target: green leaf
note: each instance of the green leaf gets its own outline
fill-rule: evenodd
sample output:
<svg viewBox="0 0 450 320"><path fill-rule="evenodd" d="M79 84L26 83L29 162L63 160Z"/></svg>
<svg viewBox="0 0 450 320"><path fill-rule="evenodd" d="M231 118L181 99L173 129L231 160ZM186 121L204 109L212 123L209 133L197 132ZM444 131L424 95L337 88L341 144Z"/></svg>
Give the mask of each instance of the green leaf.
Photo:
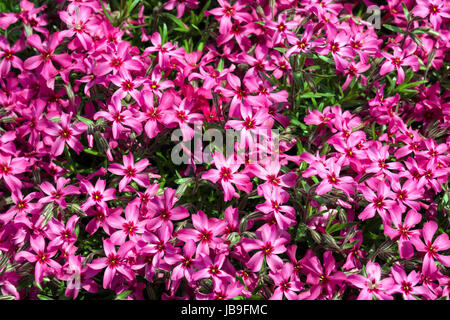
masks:
<svg viewBox="0 0 450 320"><path fill-rule="evenodd" d="M400 3L402 4L402 8L407 21L410 21L411 16L409 11L404 2Z"/></svg>
<svg viewBox="0 0 450 320"><path fill-rule="evenodd" d="M123 300L127 297L132 293L132 290L127 290L116 296L114 300Z"/></svg>
<svg viewBox="0 0 450 320"><path fill-rule="evenodd" d="M54 299L45 295L39 294L37 294L37 297L41 300L54 300Z"/></svg>
<svg viewBox="0 0 450 320"><path fill-rule="evenodd" d="M331 227L326 231L330 234L341 230L352 226L356 224L355 222L347 222L349 223L345 223L339 224L338 223L331 225Z"/></svg>
<svg viewBox="0 0 450 320"><path fill-rule="evenodd" d="M327 97L334 97L335 95L335 94L330 92L324 93L319 93L310 92L300 95L300 98L310 98Z"/></svg>
<svg viewBox="0 0 450 320"><path fill-rule="evenodd" d="M114 26L114 24L113 20L111 16L107 10L104 4L103 5L103 0L100 1L102 8L102 9L108 19L113 26Z"/></svg>
<svg viewBox="0 0 450 320"><path fill-rule="evenodd" d="M406 32L407 31L401 28L390 25L384 24L383 23L383 27L387 29L396 33L400 33L405 34Z"/></svg>
<svg viewBox="0 0 450 320"><path fill-rule="evenodd" d="M176 30L182 32L188 32L191 30L183 23L184 22L175 16L169 13L163 13L162 15L167 17L171 20L179 27L174 30Z"/></svg>
<svg viewBox="0 0 450 320"><path fill-rule="evenodd" d="M81 116L77 115L77 117L79 120L87 125L89 125L94 126L95 124L92 120L85 118Z"/></svg>

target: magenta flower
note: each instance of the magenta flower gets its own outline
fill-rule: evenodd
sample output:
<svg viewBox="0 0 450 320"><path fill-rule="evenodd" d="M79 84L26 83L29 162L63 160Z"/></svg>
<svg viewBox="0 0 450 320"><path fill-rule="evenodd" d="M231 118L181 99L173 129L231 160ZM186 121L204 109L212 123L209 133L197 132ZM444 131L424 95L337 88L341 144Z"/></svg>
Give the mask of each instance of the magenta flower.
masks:
<svg viewBox="0 0 450 320"><path fill-rule="evenodd" d="M110 237L111 242L115 245L121 245L126 242L127 236L131 240L136 241L140 238L138 237L143 234L145 230L146 221L140 221L140 214L139 209L136 205L132 204L128 204L125 209L125 219L119 214L111 214L107 219L107 224L117 230L111 234Z"/></svg>
<svg viewBox="0 0 450 320"><path fill-rule="evenodd" d="M32 47L36 49L40 54L36 56L31 57L24 61L24 68L28 70L33 70L39 67L38 71L47 82L48 86L53 90L54 84L54 80L59 71L54 67L53 62L57 62L62 68L68 68L72 63L72 59L70 55L66 53L56 54L55 53L56 48L63 42L63 38L60 34L56 32L49 37L48 42L42 43L41 38L35 33L27 38L27 43Z"/></svg>
<svg viewBox="0 0 450 320"><path fill-rule="evenodd" d="M174 281L178 281L184 278L189 282L193 281L192 277L195 272L194 265L194 255L196 251L196 246L194 241L190 239L186 241L184 245L182 250L182 254L176 253L172 255L165 258L166 262L173 267L172 272L171 279Z"/></svg>
<svg viewBox="0 0 450 320"><path fill-rule="evenodd" d="M115 96L108 105L108 112L104 111L98 111L93 117L94 121L100 118L104 118L107 120L112 122L112 134L114 139L118 139L119 135L123 132L129 132L130 130L124 126L126 126L132 129L139 134L142 130L142 124L130 110L121 110L124 109L119 96Z"/></svg>
<svg viewBox="0 0 450 320"><path fill-rule="evenodd" d="M175 196L176 194L176 189L167 188L164 192L164 196L158 196L149 201L147 205L148 211L149 209L151 219L147 220L146 228L151 231L155 230L163 225L170 225L173 230L173 221L181 220L186 218L190 215L188 210L182 206L173 207L178 200Z"/></svg>
<svg viewBox="0 0 450 320"><path fill-rule="evenodd" d="M123 156L123 165L116 163L111 164L108 169L111 173L120 176L124 176L119 183L119 192L124 191L127 186L132 180L142 187L148 187L150 183L148 174L140 173L145 170L145 168L149 166L149 162L148 159L142 159L136 163L134 163L134 157L131 152L128 154Z"/></svg>
<svg viewBox="0 0 450 320"><path fill-rule="evenodd" d="M133 281L135 277L134 273L129 266L126 265L126 257L134 247L135 243L131 241L126 242L120 246L118 252L110 239L103 239L103 247L106 257L100 258L94 260L88 265L91 269L98 270L104 269L103 286L106 289L111 288L111 285L115 277L119 274L125 277L129 281Z"/></svg>
<svg viewBox="0 0 450 320"><path fill-rule="evenodd" d="M412 13L413 15L418 17L425 18L429 16L430 21L433 26L434 30L439 30L443 20L450 19L450 8L448 7L448 3L444 0L416 0L416 6L413 8Z"/></svg>
<svg viewBox="0 0 450 320"><path fill-rule="evenodd" d="M405 75L402 66L407 66L411 67L414 71L418 71L420 65L417 57L412 54L417 50L417 46L414 41L408 39L405 43L404 48L400 48L397 46L393 46L393 55L386 52L381 53L386 59L386 60L381 67L380 72L382 76L395 70L397 70L397 77L396 84L400 84L404 81Z"/></svg>
<svg viewBox="0 0 450 320"><path fill-rule="evenodd" d="M402 220L402 213L397 211L398 212L391 212L390 215L392 219L393 226L389 225L384 225L385 234L389 236L393 240L398 239L398 247L401 258L409 259L413 256L414 252L411 239L420 237L420 230L412 230L412 228L418 224L422 219L421 214L414 210L410 210L406 215L403 223Z"/></svg>
<svg viewBox="0 0 450 320"><path fill-rule="evenodd" d="M30 164L28 162L25 158L19 157L12 158L11 156L4 156L0 153L0 179L3 179L7 187L12 191L22 188L22 183L20 179L15 176L26 171Z"/></svg>
<svg viewBox="0 0 450 320"><path fill-rule="evenodd" d="M342 190L346 195L348 197L354 193L354 189L355 183L353 177L346 176L340 177L340 173L342 166L342 161L335 161L332 157L327 163L325 167L320 163L317 164L317 172L319 176L323 179L321 183L317 186L316 191L316 195L322 195L332 190L333 187L337 189Z"/></svg>
<svg viewBox="0 0 450 320"><path fill-rule="evenodd" d="M191 128L189 124L192 124L203 119L203 117L201 114L192 112L193 103L185 98L178 104L180 105L174 104L172 110L168 110L163 120L164 123L169 126L177 125L181 130L183 138L183 141L187 141L191 140L194 136L194 129Z"/></svg>
<svg viewBox="0 0 450 320"><path fill-rule="evenodd" d="M277 226L281 229L285 230L289 227L296 225L296 216L294 208L283 204L287 202L289 198L289 194L278 187L275 187L268 185L262 189L265 200L265 203L256 205L255 209L262 212L269 217L273 216L275 220Z"/></svg>
<svg viewBox="0 0 450 320"><path fill-rule="evenodd" d="M187 228L182 229L176 232L176 236L180 241L186 242L189 240L194 240L197 244L196 254L197 258L200 254L209 255L210 249L214 249L218 247L223 241L219 236L223 234L225 230L226 226L226 222L222 220L215 218L208 218L204 212L201 210L191 216L193 225L195 229Z"/></svg>
<svg viewBox="0 0 450 320"><path fill-rule="evenodd" d="M321 295L323 295L330 300L335 292L335 287L342 284L347 278L343 272L337 270L334 258L331 251L326 251L323 255L323 267L322 265L316 256L312 256L309 260L305 261L304 268L308 271L306 283L311 285L308 297L305 292L300 294L302 298L304 297L309 300L313 300L317 298Z"/></svg>
<svg viewBox="0 0 450 320"><path fill-rule="evenodd" d="M292 263L286 262L282 267L282 268L275 272L271 270L269 275L273 280L276 287L273 294L270 298L270 300L282 300L284 295L288 300L297 300L298 297L296 292L301 291L303 287L302 283L294 278L294 268Z"/></svg>
<svg viewBox="0 0 450 320"><path fill-rule="evenodd" d="M105 54L103 55L103 59L98 62L93 69L93 74L97 77L105 76L110 73L114 75L122 72L129 73L133 71L139 71L144 67L142 62L136 57L132 57L130 53L130 43L125 41L121 41L114 47L108 47Z"/></svg>
<svg viewBox="0 0 450 320"><path fill-rule="evenodd" d="M224 156L220 153L216 152L213 157L215 165L217 169L211 169L206 172L202 174L202 179L208 180L214 183L220 182L224 191L224 201L230 201L234 197L239 198L239 194L235 190L232 184L235 184L238 189L248 193L252 190L252 184L248 176L241 173L237 173L238 168L239 170L240 165L239 163L235 164L233 159L233 155L226 160Z"/></svg>
<svg viewBox="0 0 450 320"><path fill-rule="evenodd" d="M257 251L246 264L249 269L253 272L259 272L262 267L264 259L271 270L275 271L283 266L283 261L278 255L285 252L286 250L285 244L289 241L289 236L272 225L265 224L255 232L258 237L257 239L244 238L241 243L245 251L249 252L251 251L258 250Z"/></svg>
<svg viewBox="0 0 450 320"><path fill-rule="evenodd" d="M68 266L66 270L66 274L61 278L67 281L67 286L65 292L65 296L71 297L76 300L81 288L91 293L96 293L98 289L97 283L92 279L98 272L97 270L94 270L85 265L82 264L84 258L80 255L75 255L71 254L68 258Z"/></svg>
<svg viewBox="0 0 450 320"><path fill-rule="evenodd" d="M141 77L133 78L132 75L124 71L125 72L120 72L114 76L110 76L109 80L119 88L114 93L112 99L114 100L117 96L117 98L121 99L125 98L128 94L136 101L138 101L140 97L140 91L137 89L140 87L147 81L146 79Z"/></svg>
<svg viewBox="0 0 450 320"><path fill-rule="evenodd" d="M80 217L73 215L69 219L65 225L60 221L53 218L49 221L48 225L48 229L46 233L50 241L48 247L49 248L58 248L63 245L72 245L76 242L77 238L76 233L75 235L74 229Z"/></svg>
<svg viewBox="0 0 450 320"><path fill-rule="evenodd" d="M47 196L40 199L38 203L43 203L56 202L62 209L66 208L65 196L70 195L80 194L79 188L75 186L71 185L66 186L71 180L63 177L58 177L56 188L51 184L47 181L44 181L39 187Z"/></svg>
<svg viewBox="0 0 450 320"><path fill-rule="evenodd" d="M441 251L445 251L450 248L450 242L449 237L446 233L439 235L433 242L433 237L438 229L438 224L434 221L427 221L422 230L422 234L424 241L423 243L418 236L411 239L412 244L414 245L417 251L425 253L423 260L423 264L428 266L428 268L432 268L429 266L435 263L434 259L438 260L442 264L447 267L450 267L450 256L444 255L437 253Z"/></svg>
<svg viewBox="0 0 450 320"><path fill-rule="evenodd" d="M84 123L80 122L71 125L71 120L72 114L62 114L60 123L54 123L53 127L48 127L45 129L48 134L56 138L52 143L51 149L54 156L58 156L62 154L64 150L66 144L74 150L78 154L83 150L83 146L80 141L80 136L83 132L87 130L87 126Z"/></svg>
<svg viewBox="0 0 450 320"><path fill-rule="evenodd" d="M11 198L14 204L9 210L2 214L0 214L0 224L2 223L5 225L15 218L15 216L31 214L36 213L36 210L40 209L42 205L35 203L31 202L32 200L40 197L40 192L34 192L30 193L24 197L20 189L17 189L11 193Z"/></svg>
<svg viewBox="0 0 450 320"><path fill-rule="evenodd" d="M12 47L11 47L6 38L2 36L0 38L0 76L5 78L10 71L12 66L20 71L23 71L23 62L20 58L16 56L17 53L23 51L25 48L25 43L21 40L15 42Z"/></svg>
<svg viewBox="0 0 450 320"><path fill-rule="evenodd" d="M245 6L238 2L231 6L229 2L222 0L217 0L221 8L216 8L209 10L205 12L205 16L214 15L216 19L220 22L219 29L220 34L228 34L231 30L232 26L232 22L231 18L232 18L239 22L248 22L252 19L250 15L244 10Z"/></svg>
<svg viewBox="0 0 450 320"><path fill-rule="evenodd" d="M360 191L363 193L364 197L369 203L364 209L357 217L362 220L366 220L374 217L377 212L380 216L384 224L388 224L390 220L388 213L394 210L399 210L399 208L394 200L395 196L386 183L375 179L377 185L377 189L376 194L373 189L366 186L360 186Z"/></svg>
<svg viewBox="0 0 450 320"><path fill-rule="evenodd" d="M30 242L31 248L34 253L27 251L19 251L15 257L16 261L20 262L24 260L35 264L35 281L38 283L42 283L43 277L52 274L57 274L62 267L55 261L51 259L56 253L58 249L54 248L46 247L45 240L43 236L39 235L38 236L30 238Z"/></svg>
<svg viewBox="0 0 450 320"><path fill-rule="evenodd" d="M286 188L290 188L295 186L297 181L298 175L293 172L289 172L285 174L280 174L281 164L276 161L267 161L264 167L263 167L258 164L253 164L249 166L251 168L247 171L255 175L259 178L266 181L266 182L258 185L257 188L259 194L262 194L262 189L267 186L272 186Z"/></svg>
<svg viewBox="0 0 450 320"><path fill-rule="evenodd" d="M81 210L85 211L92 206L96 205L101 207L106 211L108 207L106 202L115 199L115 192L116 190L112 188L105 190L106 184L105 180L98 179L94 187L90 181L84 180L81 181L81 184L85 189L89 195L89 197L87 201L81 205Z"/></svg>
<svg viewBox="0 0 450 320"><path fill-rule="evenodd" d="M69 29L64 31L64 36L69 38L75 35L76 38L85 50L89 50L93 43L92 37L90 35L96 27L96 23L92 19L92 11L90 7L86 6L80 6L78 10L74 10L71 15L68 11L59 11L59 16L62 21L66 23Z"/></svg>
<svg viewBox="0 0 450 320"><path fill-rule="evenodd" d="M360 289L360 292L356 300L373 300L373 297L375 297L379 300L393 300L393 298L390 294L386 293L391 290L393 284L391 278L386 278L381 281L381 268L379 264L375 262L370 261L366 264L365 271L365 275L356 274L352 274L348 276L347 281L352 285Z"/></svg>
<svg viewBox="0 0 450 320"><path fill-rule="evenodd" d="M226 271L226 255L220 253L212 257L209 255L200 255L194 263L194 267L198 270L192 276L192 281L197 281L201 279L206 279L211 278L215 281L220 281L220 280L232 282L234 281L234 277Z"/></svg>
<svg viewBox="0 0 450 320"><path fill-rule="evenodd" d="M423 286L418 286L418 284L421 280L420 272L412 271L407 276L404 269L400 265L396 264L391 269L392 286L389 290L389 294L401 293L404 300L414 300L418 299L412 295L422 295L427 294L427 289Z"/></svg>

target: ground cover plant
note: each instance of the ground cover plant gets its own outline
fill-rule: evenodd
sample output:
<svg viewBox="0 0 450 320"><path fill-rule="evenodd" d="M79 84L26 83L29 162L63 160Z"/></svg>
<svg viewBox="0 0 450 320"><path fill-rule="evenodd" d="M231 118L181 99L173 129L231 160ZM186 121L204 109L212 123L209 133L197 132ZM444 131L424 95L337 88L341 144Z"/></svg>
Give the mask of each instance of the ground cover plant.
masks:
<svg viewBox="0 0 450 320"><path fill-rule="evenodd" d="M449 92L450 2L445 0L337 1L326 0L182 1L93 0L19 1L0 1L0 299L36 300L65 299L263 299L318 300L391 299L448 300L450 287L449 154L450 96Z"/></svg>

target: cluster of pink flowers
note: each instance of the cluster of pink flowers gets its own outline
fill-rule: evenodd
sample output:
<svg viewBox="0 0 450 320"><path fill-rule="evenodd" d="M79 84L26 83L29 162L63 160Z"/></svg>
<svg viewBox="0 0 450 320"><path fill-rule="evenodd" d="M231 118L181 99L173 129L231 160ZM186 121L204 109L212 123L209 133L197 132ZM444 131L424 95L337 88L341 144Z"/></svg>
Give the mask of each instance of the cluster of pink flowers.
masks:
<svg viewBox="0 0 450 320"><path fill-rule="evenodd" d="M125 299L222 299L245 298L305 300L322 299L450 299L450 250L448 201L450 102L439 75L448 73L450 3L446 0L390 0L381 9L384 28L379 30L353 13L356 7L367 9L371 1L293 0L267 1L263 0L211 1L212 7L204 9L200 0L169 0L153 11L142 4L135 5L136 19L123 17L99 0L59 0L51 8L20 0L20 11L0 14L0 150L0 294L11 299L29 299L67 297L119 296ZM195 139L195 126L199 122L203 128L236 129L242 139L233 145L236 153L249 149L277 154L277 162L268 157L255 163L246 159L238 164L221 149L210 153L212 164L197 162L191 149L189 165L172 165L170 133L180 128L183 142ZM200 13L210 22L196 40L209 39L196 50L170 38L166 23L176 20L179 29L183 21ZM268 129L265 145L254 139L253 132ZM331 78L340 93L320 81ZM320 102L335 96L334 104ZM152 12L155 23L145 24ZM184 25L188 32L196 32L190 25ZM388 27L403 30L391 34ZM279 129L277 138L271 129Z"/></svg>

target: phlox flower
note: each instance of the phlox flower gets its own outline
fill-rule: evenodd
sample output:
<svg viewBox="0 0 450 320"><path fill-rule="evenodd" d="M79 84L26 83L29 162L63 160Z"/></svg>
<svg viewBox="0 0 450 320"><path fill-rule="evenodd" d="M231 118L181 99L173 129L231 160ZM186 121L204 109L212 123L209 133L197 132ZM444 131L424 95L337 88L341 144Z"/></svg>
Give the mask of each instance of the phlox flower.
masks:
<svg viewBox="0 0 450 320"><path fill-rule="evenodd" d="M140 172L144 171L150 164L147 158L142 159L135 163L133 154L131 152L123 156L123 164L114 163L109 166L108 171L116 175L120 176L124 176L119 183L119 192L124 191L129 183L133 181L142 187L148 187L150 183L148 174Z"/></svg>
<svg viewBox="0 0 450 320"><path fill-rule="evenodd" d="M379 300L393 300L393 297L387 293L391 288L393 284L391 278L386 278L381 281L381 268L379 264L375 262L369 261L365 267L365 275L357 274L353 274L348 276L347 281L352 285L360 289L360 292L356 300L373 300L373 297L375 297Z"/></svg>
<svg viewBox="0 0 450 320"><path fill-rule="evenodd" d="M203 211L198 211L197 214L191 215L193 225L195 229L187 228L182 229L177 231L176 235L179 240L186 242L189 240L193 240L197 243L196 256L202 255L207 255L210 253L210 249L214 249L221 245L223 241L219 236L223 234L225 230L226 226L226 222L222 220L215 218L208 218Z"/></svg>
<svg viewBox="0 0 450 320"><path fill-rule="evenodd" d="M282 267L283 263L282 259L278 255L285 252L286 250L285 244L289 241L289 237L283 232L272 225L265 224L255 232L258 238L254 239L244 238L241 243L244 250L248 252L256 250L257 251L246 264L249 269L253 272L259 272L262 267L264 259L271 271L275 271Z"/></svg>
<svg viewBox="0 0 450 320"><path fill-rule="evenodd" d="M436 238L433 242L433 238L436 233L438 229L438 224L434 221L427 221L424 226L421 233L424 241L420 240L419 236L411 239L411 243L413 244L417 251L425 253L423 259L423 264L427 266L428 269L431 269L430 265L435 264L434 258L441 263L446 267L450 267L450 256L441 254L438 252L445 251L450 248L450 242L448 234L444 233L436 237Z"/></svg>
<svg viewBox="0 0 450 320"><path fill-rule="evenodd" d="M227 159L220 153L216 152L213 157L215 165L217 169L211 169L206 172L202 174L202 179L208 180L214 183L220 182L224 191L224 201L230 201L234 197L238 198L239 194L235 190L232 184L235 184L238 189L248 193L252 188L252 184L248 176L241 173L236 173L240 166L240 163L234 163L233 156L231 156Z"/></svg>
<svg viewBox="0 0 450 320"><path fill-rule="evenodd" d="M81 181L81 185L83 186L85 191L90 195L87 201L81 205L81 210L85 211L92 206L96 205L101 207L106 211L108 207L106 202L115 199L115 189L111 188L105 190L106 186L106 181L104 180L98 179L94 187L90 181L84 180Z"/></svg>
<svg viewBox="0 0 450 320"><path fill-rule="evenodd" d="M51 184L47 181L45 181L39 185L40 189L48 196L43 197L39 199L39 203L44 203L54 202L58 204L62 209L65 209L67 205L66 206L65 196L70 195L80 194L79 188L75 186L71 185L66 186L71 180L63 177L58 177L56 184L56 188Z"/></svg>
<svg viewBox="0 0 450 320"><path fill-rule="evenodd" d="M125 218L122 217L120 213L116 214L112 214L107 217L107 224L116 230L111 234L109 238L114 245L121 245L126 242L127 236L131 240L135 241L143 234L145 230L145 226L146 222L140 220L140 215L138 206L134 204L128 204L125 209Z"/></svg>
<svg viewBox="0 0 450 320"><path fill-rule="evenodd" d="M393 47L394 54L390 54L386 52L382 52L383 57L387 58L381 67L380 72L382 76L395 70L397 70L397 75L396 84L400 84L404 81L405 75L402 66L408 66L415 71L418 71L420 65L417 57L412 54L416 51L417 47L414 41L408 39L405 43L403 48L396 46Z"/></svg>
<svg viewBox="0 0 450 320"><path fill-rule="evenodd" d="M55 248L46 247L45 238L41 235L31 237L30 242L31 248L33 252L27 251L19 251L15 256L16 261L20 262L24 260L35 264L35 281L40 284L45 276L58 273L62 266L55 262L57 261L50 259L56 255L57 249Z"/></svg>
<svg viewBox="0 0 450 320"><path fill-rule="evenodd" d="M127 241L121 245L117 252L114 245L110 239L103 239L103 247L106 257L99 258L95 259L88 265L91 269L95 270L99 270L104 269L103 284L103 288L107 289L111 287L113 281L117 276L119 274L125 277L129 281L133 281L135 277L134 273L129 266L127 266L125 262L126 260L127 254L130 254L130 250L135 247L135 243L131 241Z"/></svg>
<svg viewBox="0 0 450 320"><path fill-rule="evenodd" d="M287 262L283 264L282 268L275 272L271 270L269 273L269 275L274 281L276 288L273 294L270 298L270 300L282 300L284 295L288 300L297 300L298 296L295 292L301 291L303 287L302 283L293 277L294 272L294 268L291 262Z"/></svg>
<svg viewBox="0 0 450 320"><path fill-rule="evenodd" d="M24 61L24 68L27 70L33 70L39 68L38 71L47 82L48 86L53 90L55 78L59 71L54 67L53 62L57 63L64 68L68 68L72 63L72 57L67 53L54 54L56 49L64 39L57 31L49 37L48 41L43 43L39 35L35 34L32 35L27 38L27 43L38 51L40 54L29 58Z"/></svg>
<svg viewBox="0 0 450 320"><path fill-rule="evenodd" d="M407 275L405 271L399 264L396 264L392 267L390 276L393 282L392 287L388 290L388 294L401 293L404 300L415 300L418 299L412 295L418 296L422 295L427 294L427 289L423 286L418 285L421 280L420 273L416 271L412 271Z"/></svg>

